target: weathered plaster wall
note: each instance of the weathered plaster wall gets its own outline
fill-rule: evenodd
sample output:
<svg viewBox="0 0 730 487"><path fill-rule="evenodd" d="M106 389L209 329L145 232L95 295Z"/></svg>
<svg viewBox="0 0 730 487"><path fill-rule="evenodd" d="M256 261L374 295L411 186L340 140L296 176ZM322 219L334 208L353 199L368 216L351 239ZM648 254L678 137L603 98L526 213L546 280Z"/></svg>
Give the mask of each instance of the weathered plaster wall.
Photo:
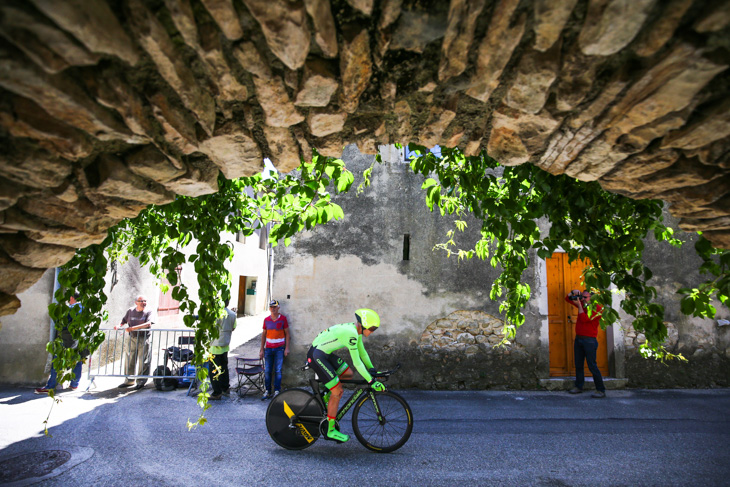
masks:
<svg viewBox="0 0 730 487"><path fill-rule="evenodd" d="M404 366L393 382L399 386L438 389L534 388L549 375L549 346L547 320L547 287L544 261L532 255L534 264L523 275L532 288L532 296L525 310L526 320L512 345L504 349L493 347L502 337L497 302L489 300L489 289L498 272L479 260L461 262L431 249L443 239L453 219L428 212L421 187L422 178L411 173L401 162L391 162L374 167L371 187L361 195L350 194L338 196L335 201L343 207L345 219L297 236L290 247L278 247L275 269L274 295L279 298L292 326L292 352L286 366L285 382L293 385L305 379L298 369L314 336L328 325L355 320L351 312L358 307L371 307L380 313L384 325L366 341L368 350L377 365L385 368L400 362ZM670 335L667 349L688 357L690 362L666 367L638 356L640 339L633 330L630 317L622 316L622 323L606 330L611 376L628 379L631 386L649 387L730 385L730 327L718 327L716 320L701 320L680 315L677 288L697 286L701 278L698 273L699 259L694 253L692 236L679 231L678 237L689 241L680 250L650 238L646 239L645 262L655 273L651 284L657 288L659 303L665 306ZM342 158L356 175L372 163L372 156L361 155L353 145L346 148ZM465 246L476 239L477 222L467 218L470 227L463 239ZM410 261L403 261L402 245L404 233L410 233ZM718 318L727 318L730 312L718 306ZM669 224L676 227L676 221L665 212ZM614 306L618 309L621 295L615 295Z"/></svg>
<svg viewBox="0 0 730 487"><path fill-rule="evenodd" d="M9 383L39 382L45 379L45 372L48 355L44 348L49 340L51 323L47 312L47 308L53 289L55 278L55 269L49 269L44 273L42 278L26 291L18 296L23 304L22 308L14 315L2 317L0 321L0 342L2 349L0 356L0 382Z"/></svg>
<svg viewBox="0 0 730 487"><path fill-rule="evenodd" d="M515 346L498 352L492 350L493 343L463 336L458 344L435 344L422 336L428 328L455 334L468 334L467 328L487 324L499 314L497 303L489 300L489 290L497 272L486 263L477 260L462 262L432 250L435 243L443 241L454 220L428 211L421 189L422 177L412 173L405 164L394 162L375 166L372 176L372 186L359 196L353 191L334 200L344 208L345 219L297 236L290 247L278 247L275 262L274 296L281 300L283 313L289 317L292 328L292 353L288 362L287 381L296 382L303 377L295 367L300 365L314 336L329 325L354 321L354 309L370 306L381 315L382 325L379 331L367 339L367 349L379 367L390 367L401 361L403 368L394 380L405 387L448 388L462 387L477 388L499 385L506 387L510 383L533 387L536 382L536 358L520 355L523 348L537 348L539 341L537 310L531 303L526 310L529 323L520 329ZM360 154L355 145L346 147L342 158L356 175L355 186L360 182L358 175L372 163L373 156ZM456 241L473 242L478 232L478 223L467 217L469 226L465 235ZM410 260L403 261L403 234L410 234ZM493 361L492 367L484 367L484 358L495 354L511 358ZM479 311L471 316L449 316L461 310ZM445 318L438 326L433 323Z"/></svg>
<svg viewBox="0 0 730 487"><path fill-rule="evenodd" d="M638 353L638 346L646 340L643 335L635 331L628 320L624 320L626 356L626 374L631 387L730 387L730 326L719 326L717 320L730 318L730 310L718 301L712 302L717 311L715 319L700 319L680 314L680 296L675 291L681 287L695 287L707 277L699 274L698 269L702 261L692 250L698 236L680 232L677 236L686 243L679 249L661 244L651 237L647 239L644 260L655 273L650 284L657 288L657 301L665 307L665 319L669 330L665 346L670 352L683 354L687 359L687 363L670 362L665 365L643 359ZM676 225L676 220L665 212L665 220Z"/></svg>

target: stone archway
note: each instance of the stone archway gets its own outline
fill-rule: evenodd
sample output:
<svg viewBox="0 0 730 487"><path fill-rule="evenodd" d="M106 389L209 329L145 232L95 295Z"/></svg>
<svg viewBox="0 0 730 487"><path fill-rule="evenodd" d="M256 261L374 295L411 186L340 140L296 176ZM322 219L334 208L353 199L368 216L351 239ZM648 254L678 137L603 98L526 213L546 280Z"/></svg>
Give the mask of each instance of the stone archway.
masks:
<svg viewBox="0 0 730 487"><path fill-rule="evenodd" d="M20 304L15 296L33 284L45 269L67 262L74 249L101 241L108 227L149 205L169 202L175 194L198 195L215 191L218 171L230 178L259 172L263 157L270 157L282 172L291 170L316 147L324 155L339 156L345 143L356 143L362 152L374 153L379 144L402 142L459 147L471 155L483 150L507 165L533 163L550 172L600 182L605 189L633 197L664 199L685 230L702 230L716 246L730 247L730 98L727 2L588 0L521 2L517 0L336 0L167 0L156 2L91 0L35 1L0 6L0 170L0 314L13 313Z"/></svg>

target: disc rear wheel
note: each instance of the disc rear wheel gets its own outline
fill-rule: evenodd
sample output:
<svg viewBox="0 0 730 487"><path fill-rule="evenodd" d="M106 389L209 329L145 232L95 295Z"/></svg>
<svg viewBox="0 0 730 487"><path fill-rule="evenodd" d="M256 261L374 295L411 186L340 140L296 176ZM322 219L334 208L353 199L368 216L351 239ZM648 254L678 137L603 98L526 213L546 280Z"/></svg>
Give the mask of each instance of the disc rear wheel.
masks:
<svg viewBox="0 0 730 487"><path fill-rule="evenodd" d="M319 436L319 424L323 417L323 410L312 394L306 390L298 389L291 389L283 392L270 401L266 415L266 423L268 432L273 440L279 445L287 449L298 450L312 446ZM295 421L291 422L293 417Z"/></svg>

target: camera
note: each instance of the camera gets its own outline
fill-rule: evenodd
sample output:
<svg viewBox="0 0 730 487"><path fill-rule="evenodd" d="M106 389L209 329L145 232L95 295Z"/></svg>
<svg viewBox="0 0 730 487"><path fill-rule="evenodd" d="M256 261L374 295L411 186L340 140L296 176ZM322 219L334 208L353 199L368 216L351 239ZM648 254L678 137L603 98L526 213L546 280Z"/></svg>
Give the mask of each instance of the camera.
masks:
<svg viewBox="0 0 730 487"><path fill-rule="evenodd" d="M578 300L582 298L582 295L572 295L568 297L570 298L568 299L573 300Z"/></svg>

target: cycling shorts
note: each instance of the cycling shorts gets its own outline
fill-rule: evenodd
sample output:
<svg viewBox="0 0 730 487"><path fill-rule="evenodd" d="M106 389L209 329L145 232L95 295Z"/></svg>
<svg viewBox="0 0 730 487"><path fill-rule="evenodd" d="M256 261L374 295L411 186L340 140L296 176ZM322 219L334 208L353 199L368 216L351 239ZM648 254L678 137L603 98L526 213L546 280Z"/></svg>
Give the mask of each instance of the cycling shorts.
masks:
<svg viewBox="0 0 730 487"><path fill-rule="evenodd" d="M343 359L333 353L329 355L315 347L310 347L307 356L307 361L310 367L316 374L325 387L331 390L339 384L339 376L347 370L349 366Z"/></svg>

